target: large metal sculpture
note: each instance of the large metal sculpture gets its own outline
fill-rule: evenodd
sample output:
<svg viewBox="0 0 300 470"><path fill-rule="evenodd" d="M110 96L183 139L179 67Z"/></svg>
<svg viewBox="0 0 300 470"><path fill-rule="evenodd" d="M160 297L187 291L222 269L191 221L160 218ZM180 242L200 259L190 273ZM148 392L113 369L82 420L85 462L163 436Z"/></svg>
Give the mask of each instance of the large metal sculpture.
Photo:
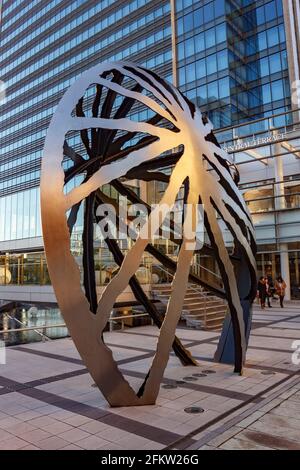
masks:
<svg viewBox="0 0 300 470"><path fill-rule="evenodd" d="M206 285L189 272L194 251L186 247L192 241L184 235L180 242L177 264L152 245L150 238L139 236L125 257L115 239L108 239L107 244L120 268L98 299L96 289L93 254L93 223L96 219L97 207L109 201L100 188L109 182L119 194L127 196L132 203L139 202L139 197L124 184L124 179L158 180L168 183L159 205L149 216L148 227L163 204L172 205L183 184L186 202L195 207L200 202L204 207L204 224L211 244L206 247L216 257L224 284L225 293L213 286L207 286L228 300L233 335L235 372L242 372L246 349L246 327L234 265L226 248L217 216L225 222L233 237L236 249L246 262L246 269L249 275L243 298L250 302L255 292L255 247L253 226L244 201L234 181L234 174L225 154L214 137L211 124L181 92L152 72L128 62L103 63L85 72L64 94L52 119L47 135L42 163L41 194L43 233L49 271L60 308L76 346L98 387L112 406L154 404L172 346L183 364L197 364L174 335L181 312L188 280ZM104 343L102 334L116 299L129 284L139 302L143 304L160 329L156 352L148 374L137 393L130 385L119 370L110 350ZM172 291L164 318L160 316L153 303L149 300L135 276L145 250L174 272ZM81 284L79 268L70 250L70 238L81 204L84 208L83 249L83 288ZM77 130L84 148L84 155L72 147L70 138ZM147 110L145 121L130 119L136 110ZM160 170L171 165L173 169L171 176ZM74 182L72 189L67 189L70 182ZM64 165L66 159L72 164Z"/></svg>

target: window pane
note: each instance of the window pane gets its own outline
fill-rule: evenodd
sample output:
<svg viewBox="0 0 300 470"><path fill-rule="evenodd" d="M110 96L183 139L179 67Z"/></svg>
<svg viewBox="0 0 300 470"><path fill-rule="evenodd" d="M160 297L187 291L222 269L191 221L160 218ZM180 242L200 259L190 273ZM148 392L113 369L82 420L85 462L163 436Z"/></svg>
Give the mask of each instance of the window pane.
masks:
<svg viewBox="0 0 300 470"><path fill-rule="evenodd" d="M279 81L276 81L271 84L273 101L274 101L285 98L284 97L283 84L281 80L277 80Z"/></svg>
<svg viewBox="0 0 300 470"><path fill-rule="evenodd" d="M194 12L194 28L198 28L202 26L203 24L203 8L200 8Z"/></svg>
<svg viewBox="0 0 300 470"><path fill-rule="evenodd" d="M266 32L263 32L258 35L258 42L259 50L263 50L267 48L267 45Z"/></svg>
<svg viewBox="0 0 300 470"><path fill-rule="evenodd" d="M186 57L188 57L194 54L194 39L192 38L185 42L185 53Z"/></svg>
<svg viewBox="0 0 300 470"><path fill-rule="evenodd" d="M191 13L185 16L184 17L184 33L186 33L192 30L193 28L193 14Z"/></svg>
<svg viewBox="0 0 300 470"><path fill-rule="evenodd" d="M213 20L214 19L214 15L213 2L210 3L204 6L204 22L208 22Z"/></svg>
<svg viewBox="0 0 300 470"><path fill-rule="evenodd" d="M218 70L223 70L228 68L228 59L227 52L228 51L224 50L222 51L221 51L217 54Z"/></svg>
<svg viewBox="0 0 300 470"><path fill-rule="evenodd" d="M203 51L205 49L204 34L203 32L195 37L195 52L197 53Z"/></svg>
<svg viewBox="0 0 300 470"><path fill-rule="evenodd" d="M275 1L271 1L265 5L265 13L266 21L270 21L276 18L276 8Z"/></svg>
<svg viewBox="0 0 300 470"><path fill-rule="evenodd" d="M269 84L262 86L262 99L263 103L270 103L271 101L271 91L270 84Z"/></svg>
<svg viewBox="0 0 300 470"><path fill-rule="evenodd" d="M218 43L222 43L220 42L226 41L226 26L224 22L216 27L216 42Z"/></svg>
<svg viewBox="0 0 300 470"><path fill-rule="evenodd" d="M205 32L205 38L206 48L207 48L211 47L215 45L215 30L213 27Z"/></svg>
<svg viewBox="0 0 300 470"><path fill-rule="evenodd" d="M206 76L206 68L205 59L201 59L203 60L198 60L196 63L196 73L197 79L198 79L202 78Z"/></svg>
<svg viewBox="0 0 300 470"><path fill-rule="evenodd" d="M268 43L268 47L272 47L278 44L279 40L278 34L278 30L277 27L276 27L269 29L267 32Z"/></svg>
<svg viewBox="0 0 300 470"><path fill-rule="evenodd" d="M212 55L207 57L206 61L207 69L207 75L215 73L217 70L217 66L216 55L214 54Z"/></svg>
<svg viewBox="0 0 300 470"><path fill-rule="evenodd" d="M227 76L226 78L219 80L219 98L224 98L230 96L230 93L229 80Z"/></svg>
<svg viewBox="0 0 300 470"><path fill-rule="evenodd" d="M270 64L270 72L273 73L279 72L281 69L281 65L280 54L275 54L269 57Z"/></svg>
<svg viewBox="0 0 300 470"><path fill-rule="evenodd" d="M208 84L208 101L216 101L218 98L218 82L216 81Z"/></svg>
<svg viewBox="0 0 300 470"><path fill-rule="evenodd" d="M196 79L195 68L195 63L191 63L193 64L189 64L186 68L186 77L187 83L194 81Z"/></svg>
<svg viewBox="0 0 300 470"><path fill-rule="evenodd" d="M267 56L266 58L260 59L260 75L263 77L269 75L269 62Z"/></svg>
<svg viewBox="0 0 300 470"><path fill-rule="evenodd" d="M214 4L215 16L217 18L221 16L225 15L225 0L214 0Z"/></svg>

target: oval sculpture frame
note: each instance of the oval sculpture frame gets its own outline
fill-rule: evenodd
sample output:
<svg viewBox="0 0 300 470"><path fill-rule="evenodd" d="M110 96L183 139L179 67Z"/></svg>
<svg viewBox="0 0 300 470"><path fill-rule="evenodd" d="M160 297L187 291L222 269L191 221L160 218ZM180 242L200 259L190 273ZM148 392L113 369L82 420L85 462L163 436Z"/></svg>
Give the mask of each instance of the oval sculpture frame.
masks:
<svg viewBox="0 0 300 470"><path fill-rule="evenodd" d="M165 317L160 329L156 352L150 369L140 390L136 393L119 370L111 351L103 342L102 335L115 301L137 271L141 257L150 239L139 237L124 259L118 272L105 288L95 312L91 311L90 305L81 285L79 268L70 250L70 232L67 221L67 212L103 185L128 174L132 170L180 146L184 148L182 155L178 158L159 206L172 205L181 186L188 179L188 191L187 202L196 207L199 202L204 205L204 223L219 266L225 288L232 321L235 352L235 371L240 373L245 360L246 346L244 319L234 270L216 216L217 212L229 229L236 244L246 257L251 278L248 296L253 297L255 278L254 231L247 207L235 183L226 161L228 156L220 147L213 135L211 123L201 115L200 111L175 88L152 72L129 62L102 63L83 73L64 94L53 116L47 133L42 161L41 188L41 207L44 242L49 272L58 303L73 341L96 384L111 406L122 406L151 404L155 403L174 339L176 327L181 313L188 281L193 253L186 245L191 242L184 235L180 248L175 276L172 285L172 292ZM102 166L85 181L67 193L64 192L65 176L62 164L65 138L68 131L82 131L97 128L130 132L141 132L152 136L152 141L141 148L133 148L124 157ZM125 118L74 116L73 111L90 85L105 87L113 93L142 103L172 125L172 129L157 126L149 121L139 122ZM110 73L133 80L137 84L135 89L124 88L120 81L107 79ZM146 89L155 99L139 92Z"/></svg>

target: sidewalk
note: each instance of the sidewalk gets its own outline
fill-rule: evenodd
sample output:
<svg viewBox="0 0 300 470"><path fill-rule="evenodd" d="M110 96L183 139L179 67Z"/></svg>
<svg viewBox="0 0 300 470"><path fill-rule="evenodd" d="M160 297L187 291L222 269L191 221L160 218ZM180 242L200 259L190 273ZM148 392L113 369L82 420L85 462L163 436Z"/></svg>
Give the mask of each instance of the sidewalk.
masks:
<svg viewBox="0 0 300 470"><path fill-rule="evenodd" d="M212 359L218 339L218 333L184 329L178 329L178 336L199 361L199 368L181 366L177 358L172 354L164 378L157 404L153 406L126 408L109 408L84 367L70 338L7 348L7 365L0 365L0 449L189 449L300 449L300 366L292 363L292 342L300 338L300 304L290 302L285 309L275 308L262 311L255 306L252 331L244 375L240 377L232 373L232 366L214 363ZM147 326L105 334L105 342L112 350L121 370L132 385L137 388L149 368L154 351L158 332L157 327ZM202 408L203 412L196 414L184 411L191 407ZM192 374L204 374L197 377Z"/></svg>

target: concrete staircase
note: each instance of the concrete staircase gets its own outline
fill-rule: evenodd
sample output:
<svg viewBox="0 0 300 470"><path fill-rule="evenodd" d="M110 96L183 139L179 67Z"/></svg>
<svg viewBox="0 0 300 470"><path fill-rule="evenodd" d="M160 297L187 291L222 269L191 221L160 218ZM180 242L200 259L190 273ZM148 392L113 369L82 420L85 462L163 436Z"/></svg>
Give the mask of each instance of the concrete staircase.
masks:
<svg viewBox="0 0 300 470"><path fill-rule="evenodd" d="M185 321L187 326L192 328L208 330L219 331L222 327L227 310L227 303L223 300L193 284L188 286L184 300L183 311L182 309L181 320ZM153 298L167 305L171 292L171 284L158 284L152 286L152 292Z"/></svg>

